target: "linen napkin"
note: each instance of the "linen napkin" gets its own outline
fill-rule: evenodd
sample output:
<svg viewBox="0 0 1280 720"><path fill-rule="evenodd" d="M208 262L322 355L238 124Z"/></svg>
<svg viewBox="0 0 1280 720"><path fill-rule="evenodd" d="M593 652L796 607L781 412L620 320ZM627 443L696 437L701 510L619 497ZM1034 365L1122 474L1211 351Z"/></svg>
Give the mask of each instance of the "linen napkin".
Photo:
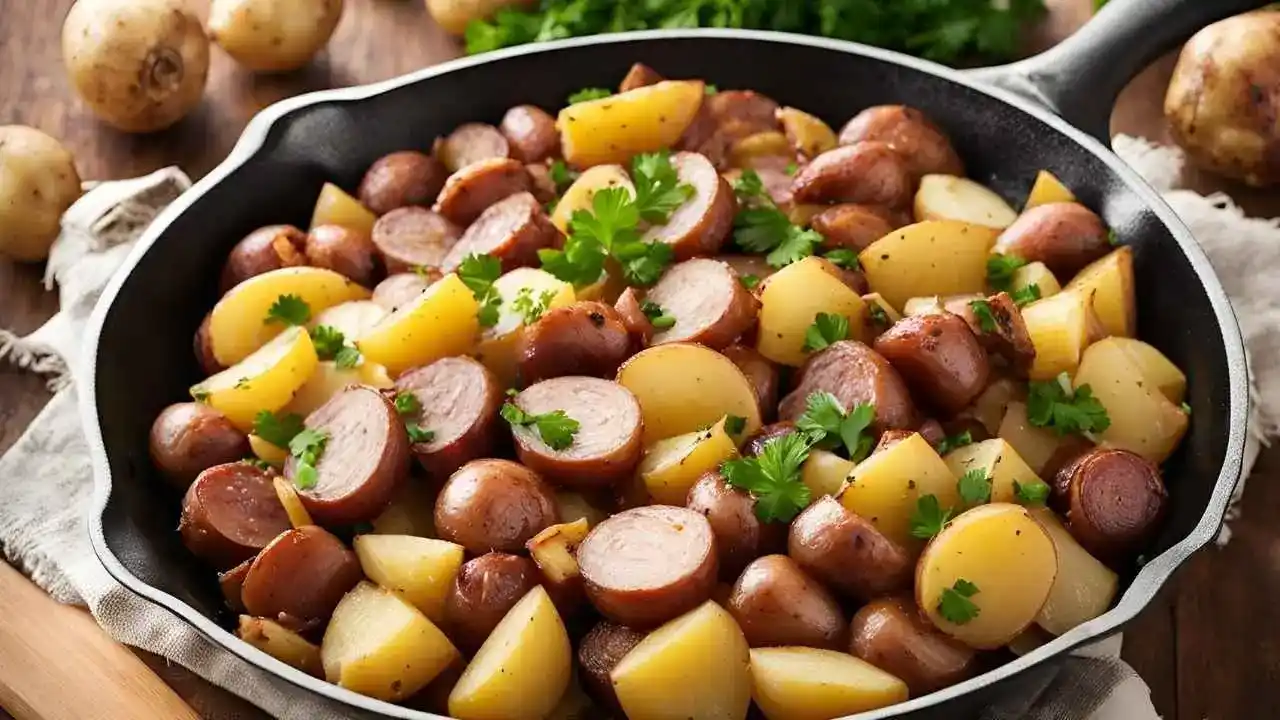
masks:
<svg viewBox="0 0 1280 720"><path fill-rule="evenodd" d="M48 265L46 284L60 288L61 311L40 329L23 339L0 328L0 358L49 377L54 398L0 462L0 552L59 601L85 605L107 632L121 642L157 653L285 720L323 720L366 716L305 692L260 671L223 650L162 609L130 593L112 579L96 559L89 544L86 522L94 484L80 424L74 379L84 325L99 294L140 233L160 209L188 187L189 179L176 168L166 168L143 178L102 184L92 189L68 211ZM1280 266L1280 227L1277 222L1248 219L1224 196L1205 197L1175 189L1183 160L1178 152L1122 135L1115 140L1116 151L1161 190L1204 246L1233 300L1253 356L1267 359L1253 368L1258 386L1253 449L1246 466L1251 468L1258 441L1280 430L1280 308L1280 289L1254 278L1252 270L1270 261ZM1148 687L1119 657L1119 636L1084 649L1056 667L1039 669L1012 695L983 710L982 720L1154 720Z"/></svg>

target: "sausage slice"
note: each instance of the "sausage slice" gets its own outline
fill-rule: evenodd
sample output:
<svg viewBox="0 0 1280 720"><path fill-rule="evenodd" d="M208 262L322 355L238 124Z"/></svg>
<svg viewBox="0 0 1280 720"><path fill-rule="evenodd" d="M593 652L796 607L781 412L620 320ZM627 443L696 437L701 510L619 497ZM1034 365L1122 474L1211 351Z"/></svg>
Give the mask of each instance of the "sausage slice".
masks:
<svg viewBox="0 0 1280 720"><path fill-rule="evenodd" d="M702 475L689 491L686 506L706 518L715 537L715 546L718 556L720 576L731 581L753 560L761 555L782 550L785 544L786 525L762 521L755 513L755 499L748 493L728 485L718 471L711 471Z"/></svg>
<svg viewBox="0 0 1280 720"><path fill-rule="evenodd" d="M733 190L721 176L708 158L698 153L677 152L670 158L681 183L693 186L694 195L671 214L667 223L653 227L644 236L645 241L666 243L672 246L676 260L686 260L695 256L716 254L730 233L737 206Z"/></svg>
<svg viewBox="0 0 1280 720"><path fill-rule="evenodd" d="M935 628L919 611L912 598L892 597L871 601L855 614L850 625L850 653L901 679L907 684L912 696L921 696L964 680L974 672L976 666L974 650L950 638Z"/></svg>
<svg viewBox="0 0 1280 720"><path fill-rule="evenodd" d="M769 442L783 436L794 434L797 430L794 421L779 421L764 426L748 438L741 449L744 457L756 457L762 454Z"/></svg>
<svg viewBox="0 0 1280 720"><path fill-rule="evenodd" d="M227 571L218 574L218 578L220 589L228 607L235 612L244 612L245 608L242 599L242 589L244 581L253 562L257 555L246 560Z"/></svg>
<svg viewBox="0 0 1280 720"><path fill-rule="evenodd" d="M675 318L674 326L655 330L651 344L674 342L697 342L717 350L728 346L754 324L761 304L740 282L736 272L724 262L703 257L672 265L647 294L647 300L658 305L669 315Z"/></svg>
<svg viewBox="0 0 1280 720"><path fill-rule="evenodd" d="M777 131L782 128L776 116L780 106L771 98L751 90L728 90L715 93L707 98L706 103L710 114L715 121L720 133L732 140L740 139L760 132Z"/></svg>
<svg viewBox="0 0 1280 720"><path fill-rule="evenodd" d="M1110 561L1122 559L1141 550L1158 529L1167 508L1167 493L1157 467L1147 459L1130 451L1112 448L1093 448L1059 470L1054 479L1055 504L1065 507L1068 526L1072 534L1091 554Z"/></svg>
<svg viewBox="0 0 1280 720"><path fill-rule="evenodd" d="M244 579L241 595L246 611L252 615L273 620L297 632L305 632L320 627L326 622L345 593L354 587L364 577L357 556L336 537L321 527L311 525L283 532L258 554Z"/></svg>
<svg viewBox="0 0 1280 720"><path fill-rule="evenodd" d="M885 143L901 154L915 180L927 174L944 174L963 177L965 173L964 165L945 133L919 110L901 105L883 105L868 108L859 113L842 128L838 138L841 145L851 145L864 141L877 141Z"/></svg>
<svg viewBox="0 0 1280 720"><path fill-rule="evenodd" d="M656 71L644 64L638 62L633 64L619 86L619 92L625 92L642 87L653 85L666 79Z"/></svg>
<svg viewBox="0 0 1280 720"><path fill-rule="evenodd" d="M914 402L902 377L884 357L865 345L856 341L840 341L811 356L801 370L795 389L783 399L779 407L779 419L795 421L805 412L807 398L812 392L825 391L834 394L847 410L865 402L875 407L874 430L878 433L888 429L911 429L916 427L919 421Z"/></svg>
<svg viewBox="0 0 1280 720"><path fill-rule="evenodd" d="M466 653L473 654L484 642L492 631L511 608L531 589L538 584L538 571L533 562L525 557L499 552L489 552L466 562L460 568L445 599L444 614L444 625L450 638Z"/></svg>
<svg viewBox="0 0 1280 720"><path fill-rule="evenodd" d="M543 529L560 521L553 491L536 472L515 462L495 459L484 459L467 463L449 478L436 499L434 517L437 530L441 538L461 545L470 553L479 554L493 551L522 552L526 542Z"/></svg>
<svg viewBox="0 0 1280 720"><path fill-rule="evenodd" d="M501 121L500 130L507 141L511 157L524 163L537 163L559 154L559 137L554 118L541 108L531 105L519 105L508 110Z"/></svg>
<svg viewBox="0 0 1280 720"><path fill-rule="evenodd" d="M779 387L779 372L775 365L754 349L745 345L737 344L725 348L720 352L736 364L752 385L763 421L771 418L777 408Z"/></svg>
<svg viewBox="0 0 1280 720"><path fill-rule="evenodd" d="M441 215L421 207L409 206L389 211L375 222L372 232L372 241L382 256L388 272L392 274L413 272L420 268L439 270L448 251L458 242L461 231Z"/></svg>
<svg viewBox="0 0 1280 720"><path fill-rule="evenodd" d="M607 378L614 377L618 368L631 354L632 339L624 320L613 307L599 302L582 301L548 311L532 325L525 328L517 340L516 353L520 380L525 383L534 383L554 377L573 375Z"/></svg>
<svg viewBox="0 0 1280 720"><path fill-rule="evenodd" d="M359 200L368 209L378 215L383 215L397 208L408 206L429 206L439 193L448 174L443 164L433 156L415 151L402 151L388 154L374 162L365 173L358 189Z"/></svg>
<svg viewBox="0 0 1280 720"><path fill-rule="evenodd" d="M162 411L153 423L149 436L149 451L154 464L177 488L185 490L201 472L216 465L235 462L249 455L250 449L247 436L233 425L224 415L208 405L192 402L172 404Z"/></svg>
<svg viewBox="0 0 1280 720"><path fill-rule="evenodd" d="M372 300L390 313L394 312L400 307L412 301L432 284L436 278L432 278L429 274L421 274L417 272L404 272L391 275L377 285L373 291Z"/></svg>
<svg viewBox="0 0 1280 720"><path fill-rule="evenodd" d="M523 163L507 158L490 158L464 166L448 177L433 207L434 211L460 226L470 225L486 208L506 197L531 190L531 181Z"/></svg>
<svg viewBox="0 0 1280 720"><path fill-rule="evenodd" d="M466 230L457 244L452 247L442 262L443 272L452 272L470 255L490 255L501 260L503 273L519 267L531 267L539 265L538 250L552 247L560 243L562 236L531 193L520 192L497 201L486 209Z"/></svg>
<svg viewBox="0 0 1280 720"><path fill-rule="evenodd" d="M496 377L484 365L469 357L448 357L405 373L398 378L395 385L397 393L407 392L416 397L421 408L419 412L401 417L407 423L412 423L433 434L431 441L412 443L411 451L430 478L442 481L466 463L478 458L493 455L500 435L498 413L503 400L503 391Z"/></svg>
<svg viewBox="0 0 1280 720"><path fill-rule="evenodd" d="M610 678L612 671L630 651L645 638L646 633L602 619L583 638L578 649L577 656L583 688L595 702L618 717L625 717Z"/></svg>
<svg viewBox="0 0 1280 720"><path fill-rule="evenodd" d="M229 568L253 556L279 534L292 527L272 485L273 472L247 463L233 462L212 467L200 473L184 495L178 529L185 545L195 555L220 568Z"/></svg>
<svg viewBox="0 0 1280 720"><path fill-rule="evenodd" d="M1063 202L1042 205L1026 210L998 237L995 247L996 252L1014 255L1029 262L1042 261L1058 278L1069 279L1090 263L1104 256L1113 249L1109 242L1107 229L1097 214L1079 203Z"/></svg>
<svg viewBox="0 0 1280 720"><path fill-rule="evenodd" d="M564 376L541 381L520 392L512 402L526 413L537 415L561 410L580 425L569 447L557 450L548 445L533 427L512 426L519 460L557 485L579 489L604 488L631 476L642 455L642 426L639 402L628 389L612 381L584 376Z"/></svg>
<svg viewBox="0 0 1280 720"><path fill-rule="evenodd" d="M969 325L979 342L988 353L999 358L1021 378L1026 378L1035 357L1035 349L1019 309L1009 294L1005 292L999 292L984 299L986 313L980 318L973 305L973 300L965 299L944 303L944 309L963 318Z"/></svg>
<svg viewBox="0 0 1280 720"><path fill-rule="evenodd" d="M792 521L788 539L788 555L806 572L852 600L865 601L910 586L914 569L912 558L905 549L886 537L869 521L849 511L833 496L824 496L814 502Z"/></svg>
<svg viewBox="0 0 1280 720"><path fill-rule="evenodd" d="M945 416L953 415L969 405L984 389L990 376L989 359L965 320L951 313L908 316L897 322L875 340L874 348L898 370L911 388Z"/></svg>
<svg viewBox="0 0 1280 720"><path fill-rule="evenodd" d="M510 148L507 139L496 127L481 123L467 123L458 127L444 139L437 141L435 152L449 172L454 173L463 168L478 162L490 159L501 159L511 157Z"/></svg>
<svg viewBox="0 0 1280 720"><path fill-rule="evenodd" d="M339 525L371 520L379 514L409 470L410 458L409 444L405 427L391 402L375 389L367 386L351 386L335 395L306 418L305 426L328 436L317 465L315 486L298 490L298 494L308 512L317 522ZM296 482L299 459L291 456L285 463L285 476Z"/></svg>
<svg viewBox="0 0 1280 720"><path fill-rule="evenodd" d="M874 242L887 235L895 229L896 225L889 212L875 206L852 203L843 203L826 209L811 219L810 227L824 237L823 250L842 248L859 252Z"/></svg>
<svg viewBox="0 0 1280 720"><path fill-rule="evenodd" d="M684 508L654 505L621 512L599 523L578 547L577 556L590 602L608 619L635 628L655 627L694 608L709 598L717 577L717 564L712 529L704 516Z"/></svg>
<svg viewBox="0 0 1280 720"><path fill-rule="evenodd" d="M840 146L818 156L808 165L797 172L792 187L795 200L802 203L855 203L897 208L905 207L913 197L913 180L902 157L886 144L877 142L862 142L854 145Z"/></svg>
<svg viewBox="0 0 1280 720"><path fill-rule="evenodd" d="M614 307L624 325L633 338L633 344L636 349L643 349L649 345L655 331L651 321L643 311L640 297L634 287L629 287L621 293Z"/></svg>
<svg viewBox="0 0 1280 720"><path fill-rule="evenodd" d="M307 265L304 253L306 234L293 225L272 225L260 228L248 234L233 247L223 268L220 281L220 289L224 293L241 282L255 276L280 268Z"/></svg>
<svg viewBox="0 0 1280 720"><path fill-rule="evenodd" d="M775 554L758 558L749 564L735 582L725 607L738 623L751 647L784 646L803 646L836 650L842 647L846 629L844 616L835 598L818 582L804 573L789 556Z"/></svg>
<svg viewBox="0 0 1280 720"><path fill-rule="evenodd" d="M370 287L376 283L381 272L377 249L367 232L333 224L313 227L307 236L305 251L308 263L312 266L333 270L362 285Z"/></svg>

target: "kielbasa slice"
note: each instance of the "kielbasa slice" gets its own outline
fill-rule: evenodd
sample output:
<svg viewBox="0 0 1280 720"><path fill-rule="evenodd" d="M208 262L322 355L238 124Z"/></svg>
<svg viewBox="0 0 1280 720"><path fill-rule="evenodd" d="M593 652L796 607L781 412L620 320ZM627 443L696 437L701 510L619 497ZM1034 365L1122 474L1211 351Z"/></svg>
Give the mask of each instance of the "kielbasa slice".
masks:
<svg viewBox="0 0 1280 720"><path fill-rule="evenodd" d="M382 270L376 246L372 243L369 235L363 231L332 224L313 227L307 236L305 251L308 263L312 266L328 269L343 275L358 284L370 287L377 282Z"/></svg>
<svg viewBox="0 0 1280 720"><path fill-rule="evenodd" d="M249 455L250 449L247 436L237 428L221 413L207 405L193 402L171 404L161 412L153 423L149 436L149 451L154 464L175 487L185 490L201 472L216 465L235 462Z"/></svg>
<svg viewBox="0 0 1280 720"><path fill-rule="evenodd" d="M440 191L448 174L443 164L433 156L415 151L402 151L391 153L378 159L368 168L358 188L359 201L368 209L378 215L383 215L397 208L409 206L430 206Z"/></svg>
<svg viewBox="0 0 1280 720"><path fill-rule="evenodd" d="M785 544L786 524L762 522L755 512L755 499L748 493L728 485L719 472L711 471L702 475L688 492L686 507L706 517L715 537L715 546L718 556L720 576L730 582L754 559L764 554L782 550Z"/></svg>
<svg viewBox="0 0 1280 720"><path fill-rule="evenodd" d="M468 227L457 244L453 246L442 262L444 272L453 272L470 255L490 255L501 260L503 273L519 267L533 267L539 265L538 250L555 246L561 242L562 236L531 193L521 192L499 200L489 207Z"/></svg>
<svg viewBox="0 0 1280 720"><path fill-rule="evenodd" d="M719 132L731 140L736 140L761 132L778 131L782 128L776 116L780 106L771 98L751 90L728 90L718 92L708 97L705 102L711 116L715 121Z"/></svg>
<svg viewBox="0 0 1280 720"><path fill-rule="evenodd" d="M609 378L614 377L618 368L631 354L632 338L621 315L612 306L594 301L582 301L548 311L532 325L525 328L517 340L516 353L520 380L525 383L536 383L549 378L570 375Z"/></svg>
<svg viewBox="0 0 1280 720"><path fill-rule="evenodd" d="M413 301L436 280L429 273L403 272L391 275L377 285L373 291L372 300L390 313L394 312L400 307Z"/></svg>
<svg viewBox="0 0 1280 720"><path fill-rule="evenodd" d="M1065 507L1069 530L1085 549L1099 558L1113 562L1125 559L1141 550L1158 529L1167 508L1167 492L1156 465L1136 453L1118 448L1093 448L1059 470L1053 479L1054 503Z"/></svg>
<svg viewBox="0 0 1280 720"><path fill-rule="evenodd" d="M558 188L551 176L549 166L543 163L532 163L525 166L526 171L530 179L530 191L538 202L545 206L558 199Z"/></svg>
<svg viewBox="0 0 1280 720"><path fill-rule="evenodd" d="M461 231L441 215L422 207L410 206L391 210L376 221L372 231L372 240L382 257L388 273L413 273L421 268L430 271L439 269L450 249L458 242Z"/></svg>
<svg viewBox="0 0 1280 720"><path fill-rule="evenodd" d="M625 92L639 88L654 85L666 78L645 64L637 62L633 64L619 86L619 92Z"/></svg>
<svg viewBox="0 0 1280 720"><path fill-rule="evenodd" d="M912 598L892 597L875 600L862 607L854 616L850 624L850 653L892 674L906 682L912 696L920 696L960 682L971 675L976 667L974 650L950 638L935 628L919 610Z"/></svg>
<svg viewBox="0 0 1280 720"><path fill-rule="evenodd" d="M549 446L533 427L516 426L512 428L519 460L557 485L577 489L604 488L631 476L642 455L642 426L639 402L630 390L612 381L585 376L564 376L541 381L520 392L512 402L526 413L536 415L560 410L579 423L579 428L568 447L558 450Z"/></svg>
<svg viewBox="0 0 1280 720"><path fill-rule="evenodd" d="M907 550L884 536L872 523L848 510L833 496L824 496L814 502L792 521L789 533L787 554L806 572L852 600L865 601L910 586L915 565Z"/></svg>
<svg viewBox="0 0 1280 720"><path fill-rule="evenodd" d="M1019 309L1009 294L1005 292L999 292L982 300L990 316L980 318L973 305L974 300L968 299L955 300L944 304L944 309L964 319L982 346L988 353L1001 359L1020 378L1026 378L1035 357L1035 349Z"/></svg>
<svg viewBox="0 0 1280 720"><path fill-rule="evenodd" d="M901 154L915 180L927 174L944 174L963 177L965 173L964 165L946 134L923 113L916 109L901 105L883 105L868 108L860 112L841 129L838 140L841 145L851 145L864 141L877 141L885 143Z"/></svg>
<svg viewBox="0 0 1280 720"><path fill-rule="evenodd" d="M792 190L796 201L804 203L853 203L883 206L889 208L902 208L911 202L914 190L911 176L902 157L886 144L870 141L835 148L818 156L807 166L799 170L793 180Z"/></svg>
<svg viewBox="0 0 1280 720"><path fill-rule="evenodd" d="M881 355L858 341L840 341L811 356L801 370L794 390L783 399L779 406L779 419L794 421L804 413L808 396L815 391L831 392L847 410L868 402L875 407L874 431L878 433L888 429L911 429L916 427L919 421L915 405L906 384L895 368Z"/></svg>
<svg viewBox="0 0 1280 720"><path fill-rule="evenodd" d="M746 440L742 449L742 455L746 457L756 457L763 453L764 449L771 441L784 436L794 434L797 430L794 421L780 421L763 426Z"/></svg>
<svg viewBox="0 0 1280 720"><path fill-rule="evenodd" d="M471 224L484 210L503 198L531 190L531 181L523 163L507 158L489 158L463 167L448 177L432 209L456 225L465 226Z"/></svg>
<svg viewBox="0 0 1280 720"><path fill-rule="evenodd" d="M727 264L717 260L697 258L671 266L647 293L646 300L661 307L664 313L675 318L675 324L667 328L655 330L651 344L675 342L697 342L714 349L721 349L731 344L754 324L761 304L741 283L736 272Z"/></svg>
<svg viewBox="0 0 1280 720"><path fill-rule="evenodd" d="M223 268L220 281L220 289L224 293L245 280L264 273L286 267L302 266L308 264L304 252L306 233L291 225L272 225L260 228L248 234L233 247Z"/></svg>
<svg viewBox="0 0 1280 720"><path fill-rule="evenodd" d="M248 463L234 462L211 467L200 473L184 495L178 529L185 545L195 555L220 568L229 568L255 555L278 535L291 527L289 519L275 492L272 482L273 472Z"/></svg>
<svg viewBox="0 0 1280 720"><path fill-rule="evenodd" d="M258 554L244 579L241 596L248 614L273 620L297 632L306 632L324 625L343 596L364 577L357 556L336 537L321 527L311 525L283 532Z"/></svg>
<svg viewBox="0 0 1280 720"><path fill-rule="evenodd" d="M510 150L511 157L524 163L537 163L559 154L559 137L554 118L541 108L531 105L519 105L508 110L501 121L500 130L506 139Z"/></svg>
<svg viewBox="0 0 1280 720"><path fill-rule="evenodd" d="M396 380L395 388L398 393L407 392L416 397L421 409L416 413L401 416L404 422L412 423L433 434L429 442L412 443L411 451L430 478L442 481L466 463L478 458L493 455L500 436L498 413L503 400L503 391L497 378L483 365L472 358L463 356L443 358L423 367L407 371Z"/></svg>
<svg viewBox="0 0 1280 720"><path fill-rule="evenodd" d="M1000 253L1013 255L1029 262L1043 262L1057 278L1069 279L1090 263L1104 256L1113 249L1108 238L1108 231L1098 214L1076 202L1062 202L1042 205L1026 210L998 237L994 250Z"/></svg>
<svg viewBox="0 0 1280 720"><path fill-rule="evenodd" d="M990 375L989 359L964 319L950 313L907 316L896 323L874 341L874 348L897 369L912 389L945 416L953 415L968 406L985 388Z"/></svg>
<svg viewBox="0 0 1280 720"><path fill-rule="evenodd" d="M779 372L775 365L753 348L738 343L725 348L721 352L738 366L751 384L757 400L762 419L766 421L773 416L778 403L779 381Z"/></svg>
<svg viewBox="0 0 1280 720"><path fill-rule="evenodd" d="M714 537L710 524L701 514L685 508L651 505L621 512L599 523L578 547L577 556L589 600L600 613L614 622L640 629L655 627L696 607L709 598L717 576L717 562Z"/></svg>
<svg viewBox="0 0 1280 720"><path fill-rule="evenodd" d="M693 186L694 195L674 211L665 224L653 227L646 232L644 240L651 242L663 242L671 245L677 262L694 257L716 254L731 232L737 205L733 191L708 158L698 153L678 152L671 156L671 162L677 173L680 183Z"/></svg>
<svg viewBox="0 0 1280 720"><path fill-rule="evenodd" d="M878 207L853 203L844 203L828 208L812 218L809 226L824 237L822 249L827 251L842 248L858 252L893 231L896 225L888 212Z"/></svg>
<svg viewBox="0 0 1280 720"><path fill-rule="evenodd" d="M489 159L503 159L511 156L509 143L503 133L493 126L481 123L467 123L458 127L442 140L438 140L434 151L449 172L454 173L467 166Z"/></svg>
<svg viewBox="0 0 1280 720"><path fill-rule="evenodd" d="M522 552L527 541L543 529L560 521L553 490L536 472L515 462L496 459L483 459L467 463L449 478L437 497L434 512L436 528L441 538L461 545L474 555L493 551Z"/></svg>
<svg viewBox="0 0 1280 720"><path fill-rule="evenodd" d="M450 638L466 653L474 654L505 615L522 597L538 583L538 571L534 563L527 558L502 552L489 552L468 561L461 566L445 599L444 624Z"/></svg>
<svg viewBox="0 0 1280 720"><path fill-rule="evenodd" d="M578 648L577 657L580 671L579 676L585 691L595 702L618 717L624 716L610 677L612 671L630 651L645 638L646 633L621 625L603 619L584 636Z"/></svg>
<svg viewBox="0 0 1280 720"><path fill-rule="evenodd" d="M620 295L614 306L616 312L633 339L633 344L636 349L642 349L649 346L655 331L651 321L643 311L640 297L634 287L628 287Z"/></svg>
<svg viewBox="0 0 1280 720"><path fill-rule="evenodd" d="M792 559L785 555L774 554L757 558L748 565L734 583L725 607L738 623L751 647L786 646L803 646L835 650L842 649L846 628L844 616L835 598L818 582L804 573Z"/></svg>
<svg viewBox="0 0 1280 720"><path fill-rule="evenodd" d="M244 561L228 571L219 573L218 578L220 589L228 607L235 612L244 612L245 608L242 599L242 589L244 581L253 562L257 555Z"/></svg>
<svg viewBox="0 0 1280 720"><path fill-rule="evenodd" d="M335 395L305 419L306 428L323 433L327 439L315 468L316 480L314 486L297 490L306 509L317 522L338 525L368 521L377 516L388 503L399 484L407 477L411 457L406 429L394 407L378 390L365 386L351 386ZM285 463L285 476L296 482L299 460L292 456Z"/></svg>

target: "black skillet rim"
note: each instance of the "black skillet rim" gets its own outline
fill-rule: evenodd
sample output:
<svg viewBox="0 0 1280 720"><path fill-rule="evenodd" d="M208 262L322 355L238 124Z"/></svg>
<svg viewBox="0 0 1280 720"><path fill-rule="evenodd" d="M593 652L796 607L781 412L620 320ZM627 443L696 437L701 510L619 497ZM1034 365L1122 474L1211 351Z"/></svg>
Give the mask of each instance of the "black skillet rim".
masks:
<svg viewBox="0 0 1280 720"><path fill-rule="evenodd" d="M147 229L104 292L91 317L77 379L81 390L81 418L90 452L95 481L93 508L88 524L92 548L110 575L133 593L166 609L215 643L244 660L299 687L362 710L396 718L444 720L440 716L369 698L306 674L235 638L231 633L181 600L140 580L124 567L106 544L103 520L113 484L101 433L96 394L96 362L101 332L114 300L145 252L156 243L176 217L258 152L275 123L297 109L321 103L354 102L459 69L549 51L592 45L683 38L714 38L803 45L862 56L910 68L991 96L1051 126L1102 161L1166 226L1202 284L1221 328L1229 381L1228 439L1223 463L1204 513L1191 533L1142 567L1114 608L1025 655L957 685L892 706L851 716L860 720L883 720L941 705L983 687L1001 682L1083 645L1110 636L1144 609L1180 565L1215 538L1242 473L1250 403L1244 342L1227 297L1205 253L1175 213L1141 177L1100 142L1044 108L1010 92L980 82L959 71L921 59L852 42L787 33L748 30L698 29L645 31L591 36L522 46L449 61L388 80L361 86L318 91L279 101L260 112L248 124L226 159L164 210Z"/></svg>

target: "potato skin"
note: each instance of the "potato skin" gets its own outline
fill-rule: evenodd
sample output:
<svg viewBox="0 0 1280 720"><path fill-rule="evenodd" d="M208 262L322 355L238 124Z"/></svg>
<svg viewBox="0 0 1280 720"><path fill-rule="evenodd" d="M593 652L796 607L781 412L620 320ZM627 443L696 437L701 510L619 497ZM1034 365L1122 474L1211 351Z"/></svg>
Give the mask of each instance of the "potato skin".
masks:
<svg viewBox="0 0 1280 720"><path fill-rule="evenodd" d="M376 248L367 234L353 229L336 225L322 225L312 229L306 239L306 256L310 265L333 270L366 287L373 287L381 277L381 266Z"/></svg>
<svg viewBox="0 0 1280 720"><path fill-rule="evenodd" d="M621 315L612 306L592 301L584 301L548 311L531 326L526 328L517 341L517 354L520 377L523 383L532 384L545 379L567 375L580 375L612 379L619 366L631 355L632 339Z"/></svg>
<svg viewBox="0 0 1280 720"><path fill-rule="evenodd" d="M967 323L956 315L945 313L905 317L876 339L873 347L896 368L915 392L948 417L968 406L984 389L990 374L989 360Z"/></svg>
<svg viewBox="0 0 1280 720"><path fill-rule="evenodd" d="M373 163L366 172L358 188L358 198L365 207L380 216L397 208L413 205L427 207L433 203L441 189L448 174L442 163L430 155L415 151L400 151L383 156Z"/></svg>
<svg viewBox="0 0 1280 720"><path fill-rule="evenodd" d="M295 70L307 64L327 43L341 18L344 5L343 0L299 0L283 3L272 0L212 0L208 24L210 38L242 66L257 72L277 72Z"/></svg>
<svg viewBox="0 0 1280 720"><path fill-rule="evenodd" d="M853 617L849 630L849 652L854 655L896 676L906 682L913 697L923 695L964 680L974 672L976 654L972 649L951 639L932 626L918 611L912 598L896 597L877 599L862 607Z"/></svg>
<svg viewBox="0 0 1280 720"><path fill-rule="evenodd" d="M834 203L843 202L879 205L891 208L902 208L911 202L913 190L912 178L902 157L884 142L864 141L856 144L841 146L820 155L796 174L792 187L795 201L803 203Z"/></svg>
<svg viewBox="0 0 1280 720"><path fill-rule="evenodd" d="M213 376L226 368L218 362L213 352L210 331L211 313L205 316L198 328L193 339L193 350L199 367L206 377Z"/></svg>
<svg viewBox="0 0 1280 720"><path fill-rule="evenodd" d="M1096 214L1081 204L1068 202L1041 205L1023 212L997 239L994 251L1017 256L1029 262L1043 262L1058 278L1069 279L1090 263L1104 256L1112 250L1108 237L1108 230Z"/></svg>
<svg viewBox="0 0 1280 720"><path fill-rule="evenodd" d="M221 274L220 287L223 293L249 278L277 269L307 265L308 261L304 252L308 235L293 225L270 225L254 230L237 243L230 252Z"/></svg>
<svg viewBox="0 0 1280 720"><path fill-rule="evenodd" d="M1065 511L1068 529L1081 545L1096 557L1114 562L1126 559L1140 551L1156 532L1167 510L1167 492L1156 465L1132 451L1110 448L1095 448L1080 455L1057 472L1052 483L1054 504Z"/></svg>
<svg viewBox="0 0 1280 720"><path fill-rule="evenodd" d="M544 528L559 521L553 491L536 473L516 463L504 460L476 460L465 465L450 477L437 498L435 510L435 523L441 538L462 545L470 552L478 554L492 551L521 552L527 541Z"/></svg>
<svg viewBox="0 0 1280 720"><path fill-rule="evenodd" d="M781 646L802 646L831 649L843 647L846 627L843 615L835 598L815 580L806 575L790 557L776 554L758 558L748 565L733 585L726 607L742 629L751 647Z"/></svg>
<svg viewBox="0 0 1280 720"><path fill-rule="evenodd" d="M845 203L829 207L810 220L810 227L824 237L823 250L828 251L841 248L859 252L872 243L890 233L897 226L889 212L876 206Z"/></svg>
<svg viewBox="0 0 1280 720"><path fill-rule="evenodd" d="M445 600L444 623L450 637L466 654L474 653L506 614L528 591L538 584L538 571L533 562L525 557L499 552L489 552L464 563L460 569Z"/></svg>
<svg viewBox="0 0 1280 720"><path fill-rule="evenodd" d="M727 580L733 579L753 560L763 554L782 550L785 540L786 524L763 522L755 513L755 501L749 493L730 487L718 471L704 474L689 490L686 507L706 517L715 538L715 548L719 558L720 576Z"/></svg>
<svg viewBox="0 0 1280 720"><path fill-rule="evenodd" d="M803 570L849 598L863 601L910 586L913 569L912 558L905 549L887 538L869 521L849 511L835 497L825 496L814 502L791 522L787 553Z"/></svg>
<svg viewBox="0 0 1280 720"><path fill-rule="evenodd" d="M249 614L272 619L294 631L302 633L320 627L326 622L345 593L356 585L363 577L359 562L355 554L336 537L319 526L309 525L283 532L258 553L245 578L240 595Z"/></svg>
<svg viewBox="0 0 1280 720"><path fill-rule="evenodd" d="M965 176L964 166L946 134L920 111L903 105L883 105L865 109L849 121L840 131L839 141L842 146L869 140L883 142L902 155L913 178L917 180L924 175L934 173Z"/></svg>
<svg viewBox="0 0 1280 720"><path fill-rule="evenodd" d="M150 454L154 463L171 483L183 490L204 470L219 464L235 462L250 454L247 436L235 427L221 413L208 406L191 401L171 405L163 410L153 423L149 437Z"/></svg>
<svg viewBox="0 0 1280 720"><path fill-rule="evenodd" d="M71 153L54 138L33 128L13 125L0 127L0 254L21 262L35 262L47 258L51 245L59 233L62 213L80 196L81 184Z"/></svg>

